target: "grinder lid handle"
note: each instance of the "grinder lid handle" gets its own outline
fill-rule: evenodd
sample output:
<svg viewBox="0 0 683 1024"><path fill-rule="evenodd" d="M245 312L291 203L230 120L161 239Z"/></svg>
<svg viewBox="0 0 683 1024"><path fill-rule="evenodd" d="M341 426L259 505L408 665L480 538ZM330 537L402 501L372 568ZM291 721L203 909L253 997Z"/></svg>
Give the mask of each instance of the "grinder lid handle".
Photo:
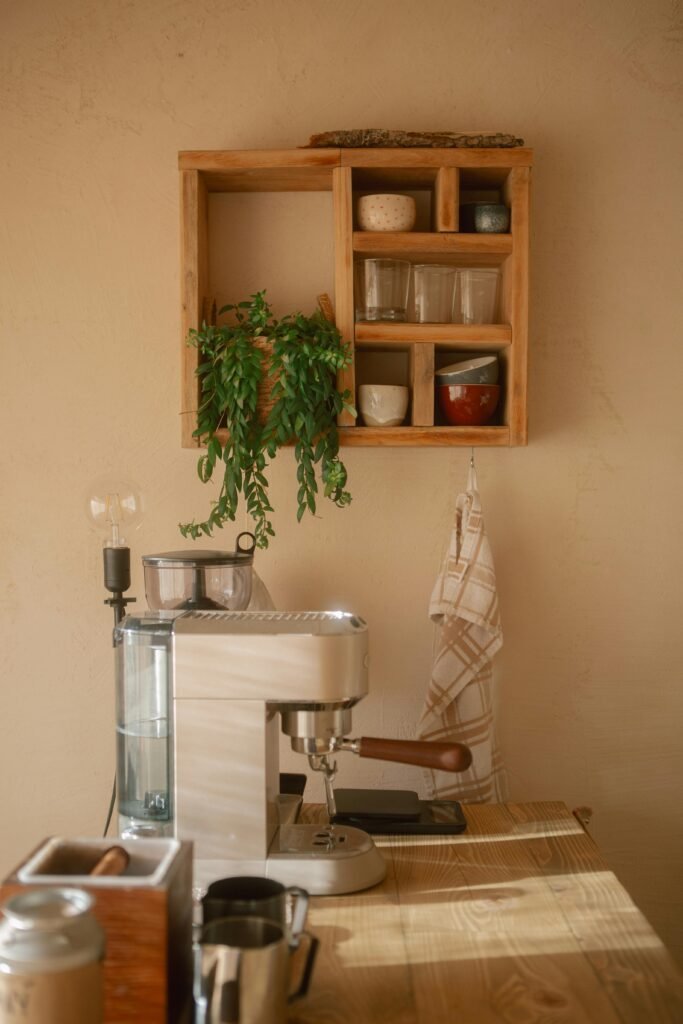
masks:
<svg viewBox="0 0 683 1024"><path fill-rule="evenodd" d="M256 545L256 539L254 534L248 531L244 531L239 533L236 539L236 548L239 553L251 554L254 550ZM243 542L243 538L247 538L247 540Z"/></svg>

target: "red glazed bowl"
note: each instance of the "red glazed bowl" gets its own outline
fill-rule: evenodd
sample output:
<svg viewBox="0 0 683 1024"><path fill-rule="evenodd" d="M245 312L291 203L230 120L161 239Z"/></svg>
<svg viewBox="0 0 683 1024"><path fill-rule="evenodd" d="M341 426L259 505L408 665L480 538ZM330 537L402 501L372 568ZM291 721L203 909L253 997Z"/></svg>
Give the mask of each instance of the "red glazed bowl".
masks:
<svg viewBox="0 0 683 1024"><path fill-rule="evenodd" d="M455 385L437 385L438 400L442 413L449 424L460 426L478 426L488 424L493 417L499 400L501 385L465 384Z"/></svg>

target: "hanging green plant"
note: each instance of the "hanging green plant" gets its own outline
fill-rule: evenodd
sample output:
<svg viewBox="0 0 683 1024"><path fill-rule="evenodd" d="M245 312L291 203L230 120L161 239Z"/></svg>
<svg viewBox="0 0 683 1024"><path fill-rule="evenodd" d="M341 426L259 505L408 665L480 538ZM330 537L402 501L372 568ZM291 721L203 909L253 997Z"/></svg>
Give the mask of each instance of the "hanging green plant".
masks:
<svg viewBox="0 0 683 1024"><path fill-rule="evenodd" d="M219 326L203 324L201 330L191 330L187 341L199 350L200 398L195 435L206 449L197 462L198 475L204 483L213 479L215 472L222 472L221 489L205 521L180 524L181 535L196 539L235 519L241 496L253 521L257 545L264 549L275 534L269 516L273 511L268 496L267 468L281 447L293 444L297 476L297 520L307 512L315 513L320 477L324 496L340 507L350 504L351 496L346 488L347 472L339 456L338 414L345 409L355 415L350 391L338 392L335 375L351 363L350 345L343 341L337 328L318 311L309 316L294 312L276 321L263 291L258 291L247 301L221 308L220 315L230 314L232 322Z"/></svg>

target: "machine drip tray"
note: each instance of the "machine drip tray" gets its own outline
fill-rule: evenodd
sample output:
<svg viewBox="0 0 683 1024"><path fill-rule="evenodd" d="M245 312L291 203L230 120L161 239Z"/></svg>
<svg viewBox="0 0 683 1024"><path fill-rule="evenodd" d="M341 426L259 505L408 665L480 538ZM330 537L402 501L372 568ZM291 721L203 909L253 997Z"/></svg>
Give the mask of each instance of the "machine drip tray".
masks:
<svg viewBox="0 0 683 1024"><path fill-rule="evenodd" d="M377 790L335 789L337 812L332 820L334 824L342 824L361 829L371 834L455 834L463 832L468 827L460 802L449 800L419 800L415 792L400 790Z"/></svg>
<svg viewBox="0 0 683 1024"><path fill-rule="evenodd" d="M257 875L272 878L286 885L300 886L312 895L337 895L363 890L381 882L386 874L386 861L366 831L346 826L314 825L282 825L277 829L266 860L223 859L209 860L194 858L194 884L197 895L203 895L210 883L218 879L238 875Z"/></svg>
<svg viewBox="0 0 683 1024"><path fill-rule="evenodd" d="M280 827L269 852L266 874L284 883L302 886L312 894L331 895L359 891L381 882L386 873L385 861L366 831L347 826L313 825L295 825Z"/></svg>

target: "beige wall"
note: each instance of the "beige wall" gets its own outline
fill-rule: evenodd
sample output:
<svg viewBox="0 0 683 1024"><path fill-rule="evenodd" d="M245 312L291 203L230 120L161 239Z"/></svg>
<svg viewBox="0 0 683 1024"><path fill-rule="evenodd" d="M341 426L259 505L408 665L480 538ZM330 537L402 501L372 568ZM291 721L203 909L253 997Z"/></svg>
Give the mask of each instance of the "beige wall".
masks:
<svg viewBox="0 0 683 1024"><path fill-rule="evenodd" d="M498 571L506 643L499 660L502 732L513 797L591 804L595 809L594 832L605 854L670 945L681 950L683 803L681 601L681 439L679 399L683 354L680 324L681 19L669 0L544 2L489 0L216 2L212 0L101 0L0 0L2 387L0 780L1 868L5 870L45 833L95 834L103 823L113 770L113 689L109 610L103 606L99 540L81 510L88 484L103 473L129 475L144 486L148 515L133 541L136 595L143 597L138 555L179 545L175 522L202 512L208 496L195 477L195 456L179 447L178 211L176 157L178 149L296 147L313 132L342 127L383 126L514 131L536 150L533 220L530 446L526 449L482 451L476 455L484 506ZM411 735L429 668L431 633L425 609L467 465L467 450L353 450L347 452L353 506L296 526L290 452L272 470L278 540L257 566L283 607L348 605L369 620L373 653L372 696L357 710L357 732ZM393 766L366 767L346 760L342 781L418 785L417 772ZM316 288L299 281L290 303L313 303Z"/></svg>

